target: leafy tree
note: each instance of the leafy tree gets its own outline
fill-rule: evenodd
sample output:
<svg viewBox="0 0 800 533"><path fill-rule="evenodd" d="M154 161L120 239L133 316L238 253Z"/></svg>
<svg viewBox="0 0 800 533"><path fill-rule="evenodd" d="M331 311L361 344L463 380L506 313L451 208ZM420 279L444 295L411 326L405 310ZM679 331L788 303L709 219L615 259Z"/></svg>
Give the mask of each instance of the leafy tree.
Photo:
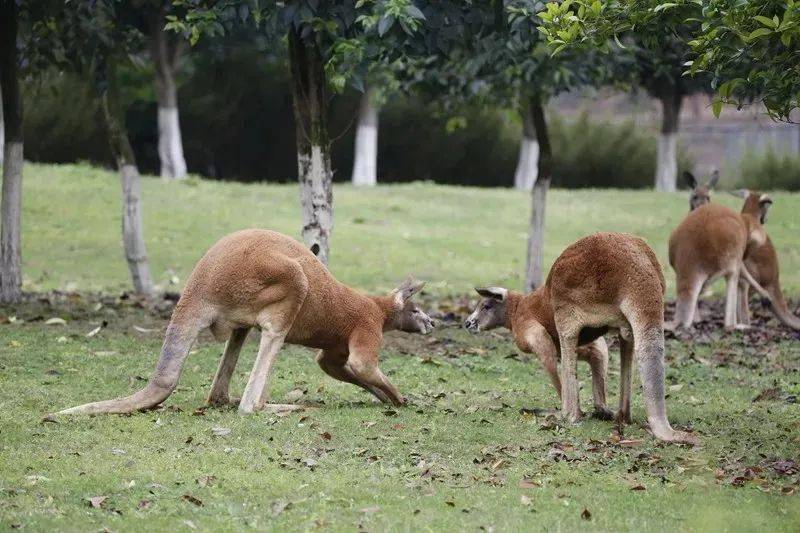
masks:
<svg viewBox="0 0 800 533"><path fill-rule="evenodd" d="M153 291L143 232L140 200L141 194L140 176L125 124L125 114L121 101L118 67L144 47L144 36L139 29L140 12L135 5L117 0L76 0L52 9L46 20L34 27L38 53L60 67L72 70L89 79L96 96L100 100L110 148L115 157L121 180L123 205L122 212L123 245L135 291L148 297Z"/></svg>
<svg viewBox="0 0 800 533"><path fill-rule="evenodd" d="M540 21L536 13L544 7L544 3L536 0L496 0L482 2L476 1L461 7L460 19L448 12L442 13L448 20L459 19L459 38L450 39L437 55L426 59L409 76L418 79L422 89L440 94L446 105L472 100L519 109L523 122L523 137L521 151L538 144L535 173L514 181L525 183L520 188L532 189L532 215L526 257L525 287L531 290L543 282L543 250L546 197L553 174L553 156L546 115L546 105L551 96L581 85L602 79L606 66L587 54L580 56L568 53L553 57L539 30ZM440 34L450 31L451 26L434 24L439 7L424 12L432 28L430 38L437 39ZM530 165L530 158L521 153L519 168Z"/></svg>
<svg viewBox="0 0 800 533"><path fill-rule="evenodd" d="M600 42L604 32L592 33L596 28L588 28L614 10L621 10L647 2L647 0L634 0L634 2L602 3L598 0L552 3L540 14L544 22L543 32L559 52L579 39L583 30L585 40L593 39L605 49L612 49L619 81L632 83L643 88L661 104L662 119L658 143L655 188L661 191L675 191L677 186L677 135L683 99L690 94L709 91L708 76L685 77L686 64L693 55L689 42L700 27L699 19L700 5L696 2L661 4L654 3L633 22L620 15L620 20L606 23L613 32ZM576 17L568 22L570 16ZM612 35L616 42L611 42Z"/></svg>
<svg viewBox="0 0 800 533"><path fill-rule="evenodd" d="M686 61L688 75L707 71L712 77L711 87L718 92L711 109L718 115L725 103L741 106L755 100L761 101L770 115L777 120L789 120L791 112L800 105L800 74L796 66L800 63L800 3L795 0L766 0L758 2L739 0L675 0L668 2L653 0L570 0L563 2L550 2L541 16L545 21L543 30L555 53L565 49L587 47L608 50L610 38L629 32L644 34L654 24L678 36L686 25L692 28L691 35L684 37L694 53Z"/></svg>
<svg viewBox="0 0 800 533"><path fill-rule="evenodd" d="M777 120L789 121L791 113L800 106L800 6L800 0L764 0L757 2L726 0L707 0L702 11L702 27L691 44L698 56L690 66L690 73L707 72L713 76L713 86L718 89L713 111L718 115L723 104L742 105L753 100L760 100L771 117Z"/></svg>
<svg viewBox="0 0 800 533"><path fill-rule="evenodd" d="M194 43L203 35L219 35L242 23L254 23L266 38L275 44L287 42L292 85L299 182L301 191L302 235L304 241L323 263L327 263L330 252L330 239L333 223L333 199L330 149L331 141L328 129L328 105L330 89L341 91L349 84L362 91L370 64L390 61L392 56L401 54L414 44L415 34L420 28L425 15L411 0L371 0L323 2L318 0L291 0L264 6L245 0L180 0L175 3L189 10L184 18L173 17L166 27L183 32Z"/></svg>
<svg viewBox="0 0 800 533"><path fill-rule="evenodd" d="M20 8L16 0L0 0L0 85L2 92L3 126L4 130L2 199L0 203L0 290L0 303L12 303L20 300L22 283L21 260L21 244L20 235L23 152L22 107L19 84L20 74L20 58L18 49L19 31L21 19Z"/></svg>

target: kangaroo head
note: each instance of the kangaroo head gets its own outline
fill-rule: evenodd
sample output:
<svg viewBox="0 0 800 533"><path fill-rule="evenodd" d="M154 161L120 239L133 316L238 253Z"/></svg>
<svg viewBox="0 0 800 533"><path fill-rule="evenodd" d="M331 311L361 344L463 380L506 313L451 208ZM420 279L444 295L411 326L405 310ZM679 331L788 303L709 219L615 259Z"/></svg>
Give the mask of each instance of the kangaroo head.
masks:
<svg viewBox="0 0 800 533"><path fill-rule="evenodd" d="M475 288L476 292L482 297L475 309L466 320L464 325L467 330L473 333L492 329L506 325L506 314L508 290L500 287L487 287L485 288Z"/></svg>
<svg viewBox="0 0 800 533"><path fill-rule="evenodd" d="M425 282L416 281L410 275L405 281L391 292L391 296L393 296L396 311L392 319L392 329L397 329L403 332L429 334L434 328L433 321L411 298L424 287Z"/></svg>
<svg viewBox="0 0 800 533"><path fill-rule="evenodd" d="M683 176L691 190L690 199L690 211L711 202L710 195L711 190L715 187L719 179L719 171L715 170L705 184L700 184L691 172L685 171Z"/></svg>
<svg viewBox="0 0 800 533"><path fill-rule="evenodd" d="M731 193L745 200L741 212L744 214L748 214L756 218L762 225L766 223L768 212L773 202L769 195L758 192L745 189L740 189Z"/></svg>

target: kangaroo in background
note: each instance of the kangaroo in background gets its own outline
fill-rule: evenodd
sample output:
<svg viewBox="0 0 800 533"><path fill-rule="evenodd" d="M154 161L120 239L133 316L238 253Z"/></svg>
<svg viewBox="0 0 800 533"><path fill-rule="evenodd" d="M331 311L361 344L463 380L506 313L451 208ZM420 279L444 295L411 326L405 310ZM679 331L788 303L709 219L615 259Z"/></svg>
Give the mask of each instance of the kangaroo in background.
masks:
<svg viewBox="0 0 800 533"><path fill-rule="evenodd" d="M721 276L726 278L726 297L724 323L728 329L741 325L738 315L739 280L741 275L751 285L758 287L757 283L746 269L742 267L742 262L748 250L752 250L765 243L767 236L761 222L763 210L764 214L772 201L767 195L750 192L740 214L722 205L707 203L691 210L669 237L669 261L677 276L677 298L675 316L671 327L681 326L687 328L692 325L700 293L704 285Z"/></svg>
<svg viewBox="0 0 800 533"><path fill-rule="evenodd" d="M744 267L763 290L756 287L756 291L770 302L771 308L778 319L785 325L794 329L800 329L800 319L792 313L782 293L779 277L779 263L776 251L768 234L765 234L765 241L759 245L755 243L747 249L744 261ZM749 296L750 284L740 281L738 300L738 317L740 322L745 325L750 325ZM761 195L744 190L733 193L745 199L745 206L748 202L755 203L755 197L759 199L760 224L766 224L768 210L772 203L766 195Z"/></svg>
<svg viewBox="0 0 800 533"><path fill-rule="evenodd" d="M549 294L544 285L528 294L524 294L499 287L476 288L477 293L483 297L473 312L465 322L465 328L472 333L504 327L510 330L519 349L526 353L534 353L539 359L546 371L559 397L562 397L561 382L558 371L558 362L561 358L559 338ZM595 413L599 418L612 419L614 413L606 406L606 384L608 364L608 348L603 336L594 339L580 338L577 353L578 359L589 362L592 376L592 387Z"/></svg>
<svg viewBox="0 0 800 533"><path fill-rule="evenodd" d="M511 296L505 289L493 288L485 292L485 297L467 321L469 329L477 331L498 323L515 325L511 317L540 306L551 310L556 331L550 332L533 317L543 313L530 312L526 327L513 332L532 345L541 346L546 334L554 344L557 337L562 360L560 382L563 415L573 422L580 419L576 370L579 346L590 344L613 328L618 331L621 355L620 395L617 419L619 423L630 423L630 404L634 354L637 360L644 392L645 406L651 431L656 438L667 441L697 444L697 437L686 432L674 430L667 420L665 402L664 377L663 299L665 284L661 268L653 251L642 239L629 234L613 233L598 233L579 240L565 249L552 266L544 286L528 296Z"/></svg>
<svg viewBox="0 0 800 533"><path fill-rule="evenodd" d="M689 202L691 211L701 206L711 202L710 193L712 189L716 186L719 180L719 170L714 170L709 179L705 184L700 184L691 172L685 171L683 176L687 184L691 190Z"/></svg>
<svg viewBox="0 0 800 533"><path fill-rule="evenodd" d="M239 405L239 412L248 413L258 409L287 410L299 406L267 405L267 382L279 349L285 342L320 349L316 360L322 370L335 379L358 385L386 403L401 405L406 401L378 367L378 356L384 330L399 330L426 334L433 330L432 320L409 299L425 285L410 278L386 296L365 296L337 281L315 255L296 240L275 231L248 229L225 236L209 249L196 265L173 312L158 363L146 387L130 396L85 404L62 411L56 414L126 413L154 407L166 399L175 389L185 360L200 331L208 327L216 339L227 343L208 398L210 404L229 403L228 388L240 351L250 328L261 328L261 338L257 357Z"/></svg>

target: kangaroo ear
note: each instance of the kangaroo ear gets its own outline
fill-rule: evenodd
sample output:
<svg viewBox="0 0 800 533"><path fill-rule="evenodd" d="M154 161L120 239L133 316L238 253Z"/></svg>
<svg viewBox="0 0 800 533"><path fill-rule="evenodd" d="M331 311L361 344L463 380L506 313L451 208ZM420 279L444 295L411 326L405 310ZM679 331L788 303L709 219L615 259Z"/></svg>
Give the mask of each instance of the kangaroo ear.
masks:
<svg viewBox="0 0 800 533"><path fill-rule="evenodd" d="M482 288L475 288L476 292L480 295L486 298L490 298L502 302L506 299L508 294L508 290L504 288L498 287L486 287Z"/></svg>
<svg viewBox="0 0 800 533"><path fill-rule="evenodd" d="M719 170L714 170L712 174L708 183L708 185L709 189L713 189L717 184L719 180L720 174L719 175Z"/></svg>
<svg viewBox="0 0 800 533"><path fill-rule="evenodd" d="M762 194L759 198L760 221L762 225L766 223L768 211L771 206L773 202L770 197L766 194Z"/></svg>
<svg viewBox="0 0 800 533"><path fill-rule="evenodd" d="M393 293L401 304L409 299L423 288L426 282L422 281L418 281L409 275L407 279L391 292Z"/></svg>
<svg viewBox="0 0 800 533"><path fill-rule="evenodd" d="M695 189L697 186L697 181L693 174L692 173L688 171L684 171L683 176L683 177L687 184L691 189Z"/></svg>
<svg viewBox="0 0 800 533"><path fill-rule="evenodd" d="M732 195L741 198L746 199L750 193L748 189L739 189L732 191L727 191Z"/></svg>

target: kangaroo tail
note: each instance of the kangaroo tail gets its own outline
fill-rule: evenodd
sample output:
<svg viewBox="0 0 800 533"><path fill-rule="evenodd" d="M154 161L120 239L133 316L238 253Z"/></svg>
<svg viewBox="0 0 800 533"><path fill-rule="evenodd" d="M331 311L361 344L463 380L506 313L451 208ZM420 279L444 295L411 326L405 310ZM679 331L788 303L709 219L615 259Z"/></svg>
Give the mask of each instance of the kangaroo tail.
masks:
<svg viewBox="0 0 800 533"><path fill-rule="evenodd" d="M129 396L84 404L57 412L56 415L116 413L126 413L153 408L166 399L175 389L185 360L192 346L204 324L195 319L184 317L177 308L175 313L167 328L164 342L156 368L145 388Z"/></svg>
<svg viewBox="0 0 800 533"><path fill-rule="evenodd" d="M792 313L782 293L778 283L776 283L769 287L769 291L772 296L771 301L771 306L774 313L779 320L785 325L796 330L800 330L800 319Z"/></svg>

